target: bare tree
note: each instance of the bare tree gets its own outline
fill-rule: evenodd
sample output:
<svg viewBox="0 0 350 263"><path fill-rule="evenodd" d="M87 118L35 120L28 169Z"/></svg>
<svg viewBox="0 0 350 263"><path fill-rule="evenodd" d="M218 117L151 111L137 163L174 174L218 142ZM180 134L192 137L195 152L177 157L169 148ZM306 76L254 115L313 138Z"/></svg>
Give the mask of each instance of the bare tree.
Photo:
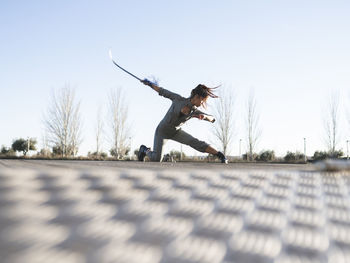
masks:
<svg viewBox="0 0 350 263"><path fill-rule="evenodd" d="M128 125L128 109L124 102L123 94L121 88L116 90L112 90L109 95L109 109L111 121L111 125L113 146L111 150L111 155L115 156L119 159L128 154L129 148L127 144L127 139L129 136L130 129Z"/></svg>
<svg viewBox="0 0 350 263"><path fill-rule="evenodd" d="M52 94L51 101L44 117L44 123L48 136L49 141L56 150L56 153L60 153L62 157L73 156L77 154L79 146L82 142L81 135L82 124L80 114L80 103L76 103L75 98L75 92L67 84L64 88L60 89L56 94L55 90Z"/></svg>
<svg viewBox="0 0 350 263"><path fill-rule="evenodd" d="M248 147L247 155L247 159L250 161L254 160L253 159L253 155L256 148L257 143L261 136L261 131L259 127L259 115L257 111L255 94L253 90L250 90L247 103L247 117L246 121L247 135L247 149Z"/></svg>
<svg viewBox="0 0 350 263"><path fill-rule="evenodd" d="M99 155L102 147L103 137L102 138L104 131L104 125L102 117L102 109L101 105L98 109L96 119L95 133L96 145L96 154Z"/></svg>
<svg viewBox="0 0 350 263"><path fill-rule="evenodd" d="M234 110L234 95L232 91L230 91L226 88L220 90L219 97L214 106L214 110L216 117L216 121L213 129L213 133L216 139L220 142L223 152L225 155L229 154L230 147L232 142L232 140L234 133L234 114L233 116Z"/></svg>
<svg viewBox="0 0 350 263"><path fill-rule="evenodd" d="M326 135L326 143L330 154L333 155L335 154L337 145L338 145L340 139L339 118L339 94L335 92L331 94L329 98L328 105L327 114L324 122Z"/></svg>
<svg viewBox="0 0 350 263"><path fill-rule="evenodd" d="M346 102L345 113L348 124L347 132L348 131L349 131L350 129L350 105L349 107L350 103L350 93L348 93L348 96ZM346 142L347 145L347 149L349 148L348 145L350 141L348 139ZM348 136L350 135L349 132L346 133L348 134L344 135L348 138L349 138ZM346 151L349 152L348 150Z"/></svg>
<svg viewBox="0 0 350 263"><path fill-rule="evenodd" d="M48 137L47 132L46 132L42 135L41 140L42 144L42 148L40 152L42 156L45 156L46 157L50 155L50 149Z"/></svg>

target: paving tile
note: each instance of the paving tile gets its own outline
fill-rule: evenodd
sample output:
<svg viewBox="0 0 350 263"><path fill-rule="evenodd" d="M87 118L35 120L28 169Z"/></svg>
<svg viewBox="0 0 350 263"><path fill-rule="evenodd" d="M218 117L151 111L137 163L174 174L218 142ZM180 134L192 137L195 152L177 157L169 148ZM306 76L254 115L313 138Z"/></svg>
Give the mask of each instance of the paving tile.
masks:
<svg viewBox="0 0 350 263"><path fill-rule="evenodd" d="M159 169L95 169L84 171L77 169L0 169L0 262L54 263L58 262L91 263L123 262L182 263L204 262L243 263L249 262L264 263L348 263L350 258L350 172L331 173L316 171L303 172L266 170L243 171L222 169L203 170Z"/></svg>

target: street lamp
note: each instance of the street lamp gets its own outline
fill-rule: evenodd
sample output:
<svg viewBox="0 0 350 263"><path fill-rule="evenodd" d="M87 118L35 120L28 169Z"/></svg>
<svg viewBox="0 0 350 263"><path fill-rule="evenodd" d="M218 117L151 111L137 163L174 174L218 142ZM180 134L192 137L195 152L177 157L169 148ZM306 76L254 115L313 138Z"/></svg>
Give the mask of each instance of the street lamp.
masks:
<svg viewBox="0 0 350 263"><path fill-rule="evenodd" d="M349 150L348 143L349 145L349 140L346 141L347 145L347 161L349 158Z"/></svg>
<svg viewBox="0 0 350 263"><path fill-rule="evenodd" d="M28 136L27 138L27 153L29 153L30 147L30 140Z"/></svg>
<svg viewBox="0 0 350 263"><path fill-rule="evenodd" d="M306 155L306 138L302 138L304 139L304 162L306 163L307 160Z"/></svg>
<svg viewBox="0 0 350 263"><path fill-rule="evenodd" d="M131 151L132 147L131 142L132 137L128 137L129 143L129 155L131 160L132 156L132 149Z"/></svg>
<svg viewBox="0 0 350 263"><path fill-rule="evenodd" d="M180 161L182 161L183 157L182 143L181 145L180 143Z"/></svg>
<svg viewBox="0 0 350 263"><path fill-rule="evenodd" d="M242 139L240 139L239 142L239 155L241 158L241 145Z"/></svg>

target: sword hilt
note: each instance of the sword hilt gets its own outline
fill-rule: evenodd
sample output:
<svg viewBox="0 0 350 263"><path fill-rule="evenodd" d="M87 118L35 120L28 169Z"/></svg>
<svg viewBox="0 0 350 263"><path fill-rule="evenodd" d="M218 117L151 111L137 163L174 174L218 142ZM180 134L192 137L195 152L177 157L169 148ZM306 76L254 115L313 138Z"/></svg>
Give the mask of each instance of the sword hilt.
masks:
<svg viewBox="0 0 350 263"><path fill-rule="evenodd" d="M154 84L154 83L147 79L142 80L140 81L145 85L152 87Z"/></svg>

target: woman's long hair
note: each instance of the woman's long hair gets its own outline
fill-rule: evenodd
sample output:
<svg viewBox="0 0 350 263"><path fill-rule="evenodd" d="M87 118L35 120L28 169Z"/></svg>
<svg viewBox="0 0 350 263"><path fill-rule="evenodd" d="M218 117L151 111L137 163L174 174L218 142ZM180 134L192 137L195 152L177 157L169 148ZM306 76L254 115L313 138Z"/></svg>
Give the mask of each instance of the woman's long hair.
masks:
<svg viewBox="0 0 350 263"><path fill-rule="evenodd" d="M205 109L207 107L206 102L208 98L209 97L214 98L218 98L218 96L213 93L213 90L221 86L219 86L212 88L210 88L202 84L199 84L198 86L191 91L191 97L189 98L193 98L195 95L199 95L199 96L204 98L202 105Z"/></svg>

